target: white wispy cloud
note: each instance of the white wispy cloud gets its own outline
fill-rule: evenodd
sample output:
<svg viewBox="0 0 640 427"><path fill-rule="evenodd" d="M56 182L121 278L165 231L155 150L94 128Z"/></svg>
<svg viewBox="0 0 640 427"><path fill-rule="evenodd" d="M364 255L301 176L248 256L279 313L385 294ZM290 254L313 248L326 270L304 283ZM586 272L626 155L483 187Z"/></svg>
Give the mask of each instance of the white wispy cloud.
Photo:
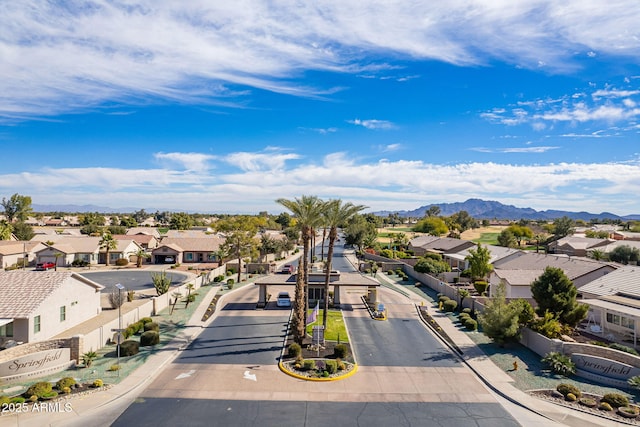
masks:
<svg viewBox="0 0 640 427"><path fill-rule="evenodd" d="M338 131L338 128L334 127L322 128L312 128L300 127L299 130L314 132L323 135L334 133Z"/></svg>
<svg viewBox="0 0 640 427"><path fill-rule="evenodd" d="M396 127L391 121L373 119L367 120L355 119L353 120L348 120L347 122L355 125L364 127L368 129L375 130L386 130L393 129Z"/></svg>
<svg viewBox="0 0 640 427"><path fill-rule="evenodd" d="M179 152L165 153L154 153L154 158L166 164L178 164L188 170L197 171L202 171L210 168L210 161L215 159L216 157L212 155L190 152L192 153L183 153Z"/></svg>
<svg viewBox="0 0 640 427"><path fill-rule="evenodd" d="M316 194L323 198L339 198L364 204L374 209L412 209L421 205L423 201L460 201L470 197L509 201L520 206L541 209L551 208L594 211L614 210L617 214L640 213L640 203L628 195L640 193L640 160L622 162L537 164L529 165L492 162L477 162L442 165L418 160L386 160L364 161L347 152L330 153L319 159L302 159L296 154L271 149L256 153L233 153L221 159L226 165L211 171L156 169L82 168L40 169L18 174L0 174L0 194L20 193L31 196L35 204L92 203L104 205L106 200L117 200L119 205L150 209L162 208L208 212L257 212L265 209L276 213L283 210L273 202L279 197L293 197L303 194Z"/></svg>
<svg viewBox="0 0 640 427"><path fill-rule="evenodd" d="M635 60L640 54L637 38L637 24L640 20L640 10L634 0L597 1L593 0L534 0L511 2L490 0L441 2L437 4L416 0L370 0L364 8L361 1L350 0L303 3L286 0L279 2L256 1L240 2L177 2L170 0L141 0L129 2L102 0L63 3L23 0L3 3L3 12L0 16L0 35L2 55L0 89L0 116L13 120L92 108L107 102L130 105L156 100L187 103L243 105L251 94L245 88L256 88L299 96L315 96L332 93L342 88L318 87L301 84L296 79L301 70L327 70L359 74L388 65L372 64L380 53L392 53L396 58L436 60L458 65L485 64L500 60L522 67L535 68L543 64L545 69L562 72L574 69L573 53L625 56ZM398 76L399 81L414 76Z"/></svg>
<svg viewBox="0 0 640 427"><path fill-rule="evenodd" d="M506 147L500 148L492 147L494 148L484 147L479 147L471 148L472 151L487 153L544 153L548 151L553 150L560 148L556 146L536 146L534 147Z"/></svg>

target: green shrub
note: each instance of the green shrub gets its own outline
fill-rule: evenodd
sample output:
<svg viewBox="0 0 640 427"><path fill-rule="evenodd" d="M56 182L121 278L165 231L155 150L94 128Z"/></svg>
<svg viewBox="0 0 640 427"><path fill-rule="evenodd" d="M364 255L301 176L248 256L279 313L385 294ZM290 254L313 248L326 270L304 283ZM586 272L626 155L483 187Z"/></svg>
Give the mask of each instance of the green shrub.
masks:
<svg viewBox="0 0 640 427"><path fill-rule="evenodd" d="M568 393L565 397L567 401L574 402L575 402L579 399L572 393Z"/></svg>
<svg viewBox="0 0 640 427"><path fill-rule="evenodd" d="M54 390L51 391L46 393L39 397L42 399L52 399L58 396L58 392Z"/></svg>
<svg viewBox="0 0 640 427"><path fill-rule="evenodd" d="M120 355L126 357L135 355L139 353L139 345L138 341L132 340L127 340L120 344Z"/></svg>
<svg viewBox="0 0 640 427"><path fill-rule="evenodd" d="M471 308L464 308L462 311L462 313L469 314L471 317L472 312Z"/></svg>
<svg viewBox="0 0 640 427"><path fill-rule="evenodd" d="M464 324L466 320L468 320L472 318L466 313L461 313L458 318L459 322L462 324Z"/></svg>
<svg viewBox="0 0 640 427"><path fill-rule="evenodd" d="M155 322L149 322L144 325L144 332L150 331L154 331L159 332L160 330L159 324Z"/></svg>
<svg viewBox="0 0 640 427"><path fill-rule="evenodd" d="M326 371L323 371L322 375L324 378L328 378L329 376L329 372L325 370Z"/></svg>
<svg viewBox="0 0 640 427"><path fill-rule="evenodd" d="M621 351L632 354L637 356L640 354L635 349L621 344L615 343L609 344L609 348Z"/></svg>
<svg viewBox="0 0 640 427"><path fill-rule="evenodd" d="M337 370L337 361L335 360L327 360L326 363L326 372L328 372L330 374L334 374Z"/></svg>
<svg viewBox="0 0 640 427"><path fill-rule="evenodd" d="M5 405L10 403L11 401L11 399L7 396L4 395L0 396L0 405Z"/></svg>
<svg viewBox="0 0 640 427"><path fill-rule="evenodd" d="M469 318L469 319L466 320L464 324L466 330L473 331L477 330L477 321Z"/></svg>
<svg viewBox="0 0 640 427"><path fill-rule="evenodd" d="M144 317L139 320L139 322L140 322L144 325L148 323L153 322L153 319L150 317Z"/></svg>
<svg viewBox="0 0 640 427"><path fill-rule="evenodd" d="M303 369L306 370L311 370L315 369L315 360L304 360L303 365Z"/></svg>
<svg viewBox="0 0 640 427"><path fill-rule="evenodd" d="M30 401L33 402L37 402L38 400L38 396L36 395L31 395L29 398Z"/></svg>
<svg viewBox="0 0 640 427"><path fill-rule="evenodd" d="M233 278L228 278L230 279L227 279L226 283L229 290L233 289L235 282Z"/></svg>
<svg viewBox="0 0 640 427"><path fill-rule="evenodd" d="M346 365L341 359L337 358L336 361L337 365L337 369L340 371L344 371L346 369Z"/></svg>
<svg viewBox="0 0 640 427"><path fill-rule="evenodd" d="M121 369L120 365L116 364L112 364L107 370L112 372L119 371Z"/></svg>
<svg viewBox="0 0 640 427"><path fill-rule="evenodd" d="M449 300L451 299L447 296L443 294L439 294L438 298L438 302L444 302Z"/></svg>
<svg viewBox="0 0 640 427"><path fill-rule="evenodd" d="M579 399L579 403L584 406L588 407L593 408L597 406L597 401L593 398L585 397L583 397Z"/></svg>
<svg viewBox="0 0 640 427"><path fill-rule="evenodd" d="M600 402L600 403L598 407L600 410L611 411L613 410L612 406L609 403L605 402Z"/></svg>
<svg viewBox="0 0 640 427"><path fill-rule="evenodd" d="M70 377L65 377L59 380L58 380L56 384L56 389L61 390L66 387L72 387L76 385L76 381L74 378Z"/></svg>
<svg viewBox="0 0 640 427"><path fill-rule="evenodd" d="M564 383L560 383L556 388L556 390L564 396L566 397L570 393L579 398L581 397L581 391L575 386L571 384Z"/></svg>
<svg viewBox="0 0 640 427"><path fill-rule="evenodd" d="M575 364L570 357L560 353L556 352L551 352L546 354L542 361L550 367L553 372L565 376L567 376L575 374L576 370Z"/></svg>
<svg viewBox="0 0 640 427"><path fill-rule="evenodd" d="M52 384L48 382L37 382L29 387L27 391L25 392L25 396L29 397L34 395L39 398L52 391Z"/></svg>
<svg viewBox="0 0 640 427"><path fill-rule="evenodd" d="M294 357L296 358L301 355L302 350L300 345L296 343L292 343L288 348L288 354L290 357Z"/></svg>
<svg viewBox="0 0 640 427"><path fill-rule="evenodd" d="M601 402L605 402L612 406L610 407L617 408L623 406L629 406L629 401L628 397L622 394L618 393L607 393L601 398Z"/></svg>
<svg viewBox="0 0 640 427"><path fill-rule="evenodd" d="M136 332L134 327L130 325L123 331L123 335L125 339L127 339L135 334L135 332Z"/></svg>
<svg viewBox="0 0 640 427"><path fill-rule="evenodd" d="M25 402L26 400L24 397L20 396L15 396L10 399L10 403L19 404L21 404Z"/></svg>
<svg viewBox="0 0 640 427"><path fill-rule="evenodd" d="M61 390L62 392L66 394L70 394L71 392L71 388L69 387L63 387Z"/></svg>
<svg viewBox="0 0 640 427"><path fill-rule="evenodd" d="M348 353L348 349L346 345L344 344L339 344L335 346L334 351L334 355L336 358L343 359L347 357Z"/></svg>
<svg viewBox="0 0 640 427"><path fill-rule="evenodd" d="M158 331L150 330L149 331L145 331L140 337L140 346L152 346L160 343L160 339Z"/></svg>
<svg viewBox="0 0 640 427"><path fill-rule="evenodd" d="M629 418L633 418L637 417L640 413L640 409L636 406L635 406L629 405L631 406L622 406L618 408L618 413L624 417Z"/></svg>
<svg viewBox="0 0 640 427"><path fill-rule="evenodd" d="M387 275L392 275L395 273L391 270L389 270L385 273L387 273Z"/></svg>
<svg viewBox="0 0 640 427"><path fill-rule="evenodd" d="M95 379L93 383L93 387L103 387L104 385L103 380L99 379Z"/></svg>
<svg viewBox="0 0 640 427"><path fill-rule="evenodd" d="M443 308L445 312L452 312L456 309L458 304L457 303L455 300L448 300L443 302Z"/></svg>
<svg viewBox="0 0 640 427"><path fill-rule="evenodd" d="M488 283L485 281L475 281L474 284L474 288L479 295L483 295L485 294L488 287Z"/></svg>
<svg viewBox="0 0 640 427"><path fill-rule="evenodd" d="M115 262L116 266L125 266L129 264L129 261L125 258L118 258Z"/></svg>

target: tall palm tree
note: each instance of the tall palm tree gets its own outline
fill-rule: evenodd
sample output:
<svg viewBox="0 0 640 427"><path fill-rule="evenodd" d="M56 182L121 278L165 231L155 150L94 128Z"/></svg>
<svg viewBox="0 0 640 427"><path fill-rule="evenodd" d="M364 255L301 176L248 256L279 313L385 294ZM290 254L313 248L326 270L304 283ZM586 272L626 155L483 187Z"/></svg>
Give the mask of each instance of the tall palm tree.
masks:
<svg viewBox="0 0 640 427"><path fill-rule="evenodd" d="M106 266L109 266L109 254L111 250L115 250L118 246L117 240L113 238L112 234L109 232L103 232L101 239L99 242L100 249L105 249L106 253L106 258L105 262Z"/></svg>
<svg viewBox="0 0 640 427"><path fill-rule="evenodd" d="M302 344L305 334L306 313L308 309L307 287L308 279L308 260L310 241L312 237L312 231L319 222L321 218L321 213L323 206L323 202L316 196L304 195L298 198L292 200L286 199L279 199L275 201L280 204L292 212L296 218L298 226L300 230L303 243L303 252L301 258L302 266L299 266L296 276L296 284L294 300L294 310L292 319L293 327L294 339L298 344Z"/></svg>
<svg viewBox="0 0 640 427"><path fill-rule="evenodd" d="M329 243L327 255L325 278L324 295L323 322L325 329L327 324L328 298L330 277L332 266L332 258L336 239L338 235L338 227L345 224L356 214L366 208L366 206L349 203L342 204L341 199L336 199L324 203L324 208L322 213L324 218L324 222L329 229Z"/></svg>

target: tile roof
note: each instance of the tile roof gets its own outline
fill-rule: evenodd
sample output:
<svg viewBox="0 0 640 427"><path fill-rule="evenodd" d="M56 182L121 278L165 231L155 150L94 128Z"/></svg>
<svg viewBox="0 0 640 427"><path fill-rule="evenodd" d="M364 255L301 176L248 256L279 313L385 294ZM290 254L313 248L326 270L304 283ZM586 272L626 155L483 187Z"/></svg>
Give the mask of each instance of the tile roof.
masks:
<svg viewBox="0 0 640 427"><path fill-rule="evenodd" d="M195 238L190 237L178 238L171 238L167 237L162 240L161 246L169 246L175 249L173 245L177 245L182 251L189 251L208 252L217 251L222 243L224 243L225 239L214 235L208 235L210 236Z"/></svg>
<svg viewBox="0 0 640 427"><path fill-rule="evenodd" d="M0 318L27 318L45 302L47 298L68 281L73 279L94 287L98 290L103 288L102 286L79 275L73 272L49 271L44 272L15 270L17 271L0 271L0 296Z"/></svg>
<svg viewBox="0 0 640 427"><path fill-rule="evenodd" d="M599 269L609 266L608 264L585 258L581 258L561 256L546 254L524 252L518 256L510 256L494 263L494 269L507 270L543 270L547 267L553 267L562 269L569 279L573 280L584 275Z"/></svg>
<svg viewBox="0 0 640 427"><path fill-rule="evenodd" d="M619 293L629 295L640 298L640 267L636 266L632 267L626 266L613 271L606 275L596 279L586 284L580 288L580 293L603 296L606 295L614 295Z"/></svg>

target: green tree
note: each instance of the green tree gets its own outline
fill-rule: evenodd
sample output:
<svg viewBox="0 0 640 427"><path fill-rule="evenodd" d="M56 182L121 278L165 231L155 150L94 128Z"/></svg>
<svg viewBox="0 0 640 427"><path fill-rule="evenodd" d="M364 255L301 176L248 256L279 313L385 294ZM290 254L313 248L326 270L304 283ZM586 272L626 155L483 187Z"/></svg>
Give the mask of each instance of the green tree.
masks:
<svg viewBox="0 0 640 427"><path fill-rule="evenodd" d="M147 220L150 215L146 213L144 209L141 209L141 210L134 212L132 216L134 220L137 224L143 223L146 219Z"/></svg>
<svg viewBox="0 0 640 427"><path fill-rule="evenodd" d="M503 231L510 231L516 240L519 247L522 246L522 239L531 239L534 233L533 233L532 229L527 226L517 224L512 224Z"/></svg>
<svg viewBox="0 0 640 427"><path fill-rule="evenodd" d="M375 225L365 220L362 215L354 215L344 229L345 235L345 243L356 246L358 251L361 252L364 248L371 247L375 244L377 237L377 230Z"/></svg>
<svg viewBox="0 0 640 427"><path fill-rule="evenodd" d="M498 345L503 346L505 342L517 339L520 330L519 321L520 312L518 304L507 303L506 296L505 285L502 281L494 292L492 297L487 300L484 311L478 315L478 319L485 335L495 341Z"/></svg>
<svg viewBox="0 0 640 427"><path fill-rule="evenodd" d="M518 244L516 238L513 234L509 229L505 229L501 231L502 232L498 235L497 242L498 240L498 245L504 247L513 248L517 246Z"/></svg>
<svg viewBox="0 0 640 427"><path fill-rule="evenodd" d="M301 345L305 336L306 320L306 297L306 291L308 268L308 256L312 230L320 222L322 214L323 202L316 196L304 195L293 200L281 198L276 201L293 213L296 223L301 233L303 243L302 264L296 275L296 283L292 321L292 327L295 342Z"/></svg>
<svg viewBox="0 0 640 427"><path fill-rule="evenodd" d="M93 225L101 227L105 225L106 221L104 215L97 213L86 213L79 216L79 223L84 226L89 225Z"/></svg>
<svg viewBox="0 0 640 427"><path fill-rule="evenodd" d="M151 258L151 254L147 253L143 248L141 248L136 251L132 253L136 256L136 267L141 269L143 261L145 259Z"/></svg>
<svg viewBox="0 0 640 427"><path fill-rule="evenodd" d="M490 263L491 255L490 251L487 247L483 247L479 242L476 249L470 249L468 255L464 258L469 264L469 268L471 276L474 280L485 280L489 274L493 270L493 266Z"/></svg>
<svg viewBox="0 0 640 427"><path fill-rule="evenodd" d="M24 222L20 221L12 224L13 229L13 233L18 240L22 241L31 240L35 235L35 233L30 225Z"/></svg>
<svg viewBox="0 0 640 427"><path fill-rule="evenodd" d="M4 220L0 221L0 240L10 240L12 234L13 228L10 223Z"/></svg>
<svg viewBox="0 0 640 427"><path fill-rule="evenodd" d="M32 199L28 196L22 196L15 192L8 200L3 197L1 203L4 208L4 214L8 222L12 223L14 219L24 223L32 212Z"/></svg>
<svg viewBox="0 0 640 427"><path fill-rule="evenodd" d="M343 204L340 199L336 199L324 203L321 212L323 218L323 222L329 229L329 241L325 273L324 295L323 322L325 330L327 326L327 318L330 275L332 267L332 260L335 242L338 236L338 227L345 224L359 212L366 208L366 206L360 205L355 205L348 203Z"/></svg>
<svg viewBox="0 0 640 427"><path fill-rule="evenodd" d="M224 219L218 220L215 224L215 229L225 235L225 242L221 245L227 253L234 255L238 262L237 282L241 283L242 261L243 257L250 256L257 245L256 235L259 229L266 221L264 217L238 216L234 216Z"/></svg>
<svg viewBox="0 0 640 427"><path fill-rule="evenodd" d="M441 208L439 206L435 205L432 205L426 210L425 215L428 217L435 217L439 216L441 212Z"/></svg>
<svg viewBox="0 0 640 427"><path fill-rule="evenodd" d="M275 222L281 225L282 229L287 229L285 228L290 227L292 218L291 217L289 213L285 212L284 212L282 213L281 213L276 217Z"/></svg>
<svg viewBox="0 0 640 427"><path fill-rule="evenodd" d="M443 219L438 217L428 217L421 220L413 227L413 231L425 233L436 236L441 236L446 234L450 231Z"/></svg>
<svg viewBox="0 0 640 427"><path fill-rule="evenodd" d="M536 313L540 316L544 316L547 311L559 319L562 323L571 327L575 327L586 317L588 310L588 305L577 303L577 289L571 281L565 274L562 269L553 267L547 267L541 276L531 284L531 288L532 296L537 303Z"/></svg>
<svg viewBox="0 0 640 427"><path fill-rule="evenodd" d="M454 214L450 217L452 221L455 225L455 228L461 233L469 229L478 228L478 223L467 211L463 210Z"/></svg>
<svg viewBox="0 0 640 427"><path fill-rule="evenodd" d="M104 232L101 237L99 244L100 249L104 249L106 253L105 256L105 262L106 266L110 266L110 251L118 248L118 242L113 237L113 235L109 232Z"/></svg>
<svg viewBox="0 0 640 427"><path fill-rule="evenodd" d="M138 225L137 221L131 216L125 216L120 218L120 223L119 225L124 227L129 228L137 227Z"/></svg>
<svg viewBox="0 0 640 427"><path fill-rule="evenodd" d="M417 261L413 269L417 272L434 275L450 271L450 267L447 262L427 257L424 257Z"/></svg>
<svg viewBox="0 0 640 427"><path fill-rule="evenodd" d="M621 263L626 265L633 262L637 263L640 257L640 251L636 248L632 247L628 245L622 245L614 248L609 254L609 258L611 261Z"/></svg>
<svg viewBox="0 0 640 427"><path fill-rule="evenodd" d="M176 230L187 230L191 228L194 223L193 218L189 214L181 212L171 214L170 223L170 228Z"/></svg>
<svg viewBox="0 0 640 427"><path fill-rule="evenodd" d="M574 233L574 221L566 216L561 217L563 218L559 218L553 221L553 235L556 240L565 237Z"/></svg>
<svg viewBox="0 0 640 427"><path fill-rule="evenodd" d="M607 257L606 253L602 250L598 249L594 249L587 252L587 257L591 258L598 261L605 260Z"/></svg>

